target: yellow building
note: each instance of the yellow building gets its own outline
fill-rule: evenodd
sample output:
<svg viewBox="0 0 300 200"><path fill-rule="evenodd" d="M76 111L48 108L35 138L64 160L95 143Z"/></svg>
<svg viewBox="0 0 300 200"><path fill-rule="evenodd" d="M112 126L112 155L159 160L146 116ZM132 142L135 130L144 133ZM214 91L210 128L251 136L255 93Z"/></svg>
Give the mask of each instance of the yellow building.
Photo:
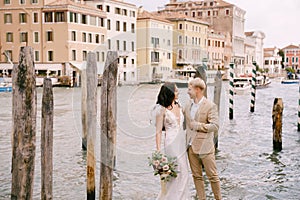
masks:
<svg viewBox="0 0 300 200"><path fill-rule="evenodd" d="M174 26L173 37L173 66L176 68L182 68L186 66L195 65L199 65L203 64L203 61L207 60L207 32L209 24L206 22L188 17L184 15L176 13L169 14L167 13L161 15L172 22Z"/></svg>
<svg viewBox="0 0 300 200"><path fill-rule="evenodd" d="M173 26L172 22L161 17L143 10L144 9L140 8L138 13L137 24L137 64L138 78L139 82L146 82L165 81L169 77L173 67L172 62L173 40Z"/></svg>
<svg viewBox="0 0 300 200"><path fill-rule="evenodd" d="M84 5L83 1L75 2L67 0L17 0L5 0L0 2L0 15L3 20L0 20L0 74L6 68L10 69L9 59L14 63L18 63L20 46L31 46L34 50L34 58L38 75L44 75L47 71L47 75L58 76L64 75L71 76L75 86L79 79L79 73L83 63L87 58L87 54L90 50L96 52L97 57L98 73L103 69L106 51L104 44L106 37L106 30L104 20L107 16L100 10ZM8 76L12 72L8 69Z"/></svg>

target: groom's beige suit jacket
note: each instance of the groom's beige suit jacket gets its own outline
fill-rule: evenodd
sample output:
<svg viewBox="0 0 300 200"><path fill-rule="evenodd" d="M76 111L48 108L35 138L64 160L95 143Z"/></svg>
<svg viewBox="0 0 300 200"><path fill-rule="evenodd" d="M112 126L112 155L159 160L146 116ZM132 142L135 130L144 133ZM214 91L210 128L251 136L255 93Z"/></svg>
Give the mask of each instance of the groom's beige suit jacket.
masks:
<svg viewBox="0 0 300 200"><path fill-rule="evenodd" d="M191 147L194 153L199 154L205 154L214 153L215 149L213 140L214 136L214 133L217 133L219 127L218 122L218 112L216 104L208 100L207 98L203 97L204 98L201 103L195 115L194 119L191 118L191 108L193 101L191 100L187 103L184 109L185 122L188 146L192 146ZM190 123L195 120L194 125Z"/></svg>

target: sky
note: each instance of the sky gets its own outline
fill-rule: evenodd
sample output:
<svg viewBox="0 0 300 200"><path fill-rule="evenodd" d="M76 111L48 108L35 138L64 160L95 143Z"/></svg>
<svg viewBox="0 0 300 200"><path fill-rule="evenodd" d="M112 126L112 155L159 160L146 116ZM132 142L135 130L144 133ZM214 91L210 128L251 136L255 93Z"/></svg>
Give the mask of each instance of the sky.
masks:
<svg viewBox="0 0 300 200"><path fill-rule="evenodd" d="M281 48L285 47L291 44L298 45L300 44L300 0L224 0L227 2L234 4L240 8L246 11L245 20L245 31L261 31L265 33L266 37L264 40L264 48L274 47L275 46ZM158 7L162 7L166 4L170 2L169 0L124 0L125 2L132 3L138 6L143 6L145 10L150 11L156 11Z"/></svg>

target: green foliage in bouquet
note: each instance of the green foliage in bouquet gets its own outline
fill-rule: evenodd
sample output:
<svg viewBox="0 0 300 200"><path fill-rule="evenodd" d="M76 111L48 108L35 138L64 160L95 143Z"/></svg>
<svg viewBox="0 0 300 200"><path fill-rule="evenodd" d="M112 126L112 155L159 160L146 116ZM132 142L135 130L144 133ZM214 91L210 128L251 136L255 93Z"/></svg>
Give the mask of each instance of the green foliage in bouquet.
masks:
<svg viewBox="0 0 300 200"><path fill-rule="evenodd" d="M149 162L149 166L152 166L154 170L154 175L160 175L161 180L165 181L169 181L172 178L176 178L177 176L178 171L176 169L178 165L177 164L176 159L178 158L168 156L156 151L157 152L152 153L152 158L148 157Z"/></svg>

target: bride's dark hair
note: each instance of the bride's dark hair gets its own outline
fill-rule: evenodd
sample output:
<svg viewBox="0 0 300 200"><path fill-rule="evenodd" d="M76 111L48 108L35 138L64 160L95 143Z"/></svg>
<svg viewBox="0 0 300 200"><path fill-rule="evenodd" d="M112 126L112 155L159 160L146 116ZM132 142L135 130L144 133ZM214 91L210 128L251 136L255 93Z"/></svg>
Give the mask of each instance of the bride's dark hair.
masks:
<svg viewBox="0 0 300 200"><path fill-rule="evenodd" d="M167 82L163 84L161 88L157 98L157 102L156 103L166 108L173 104L172 103L175 97L175 83L174 83Z"/></svg>

